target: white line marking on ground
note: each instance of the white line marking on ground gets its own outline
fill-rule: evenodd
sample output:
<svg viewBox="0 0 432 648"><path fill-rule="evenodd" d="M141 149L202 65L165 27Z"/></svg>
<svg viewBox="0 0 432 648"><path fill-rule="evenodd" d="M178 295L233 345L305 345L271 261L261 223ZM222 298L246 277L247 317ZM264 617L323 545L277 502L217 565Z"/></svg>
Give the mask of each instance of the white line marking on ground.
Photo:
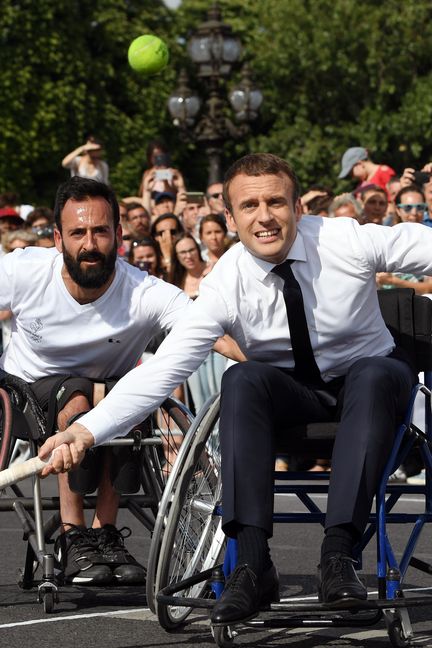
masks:
<svg viewBox="0 0 432 648"><path fill-rule="evenodd" d="M149 612L151 616L155 616L150 612L149 608L135 608L137 609L118 610L107 612L82 614L65 616L60 616L53 618L45 618L12 623L2 624L0 625L0 629L44 623L52 623L60 621L71 621L89 618L134 614L138 612L144 613Z"/></svg>
<svg viewBox="0 0 432 648"><path fill-rule="evenodd" d="M407 502L420 503L424 503L424 498L420 499L421 498L416 498L409 496L403 496L399 498L398 502ZM275 493L275 496L280 497L293 497L297 498L298 496L294 493ZM310 495L312 499L316 498L317 499L327 499L327 494L317 494L311 493Z"/></svg>

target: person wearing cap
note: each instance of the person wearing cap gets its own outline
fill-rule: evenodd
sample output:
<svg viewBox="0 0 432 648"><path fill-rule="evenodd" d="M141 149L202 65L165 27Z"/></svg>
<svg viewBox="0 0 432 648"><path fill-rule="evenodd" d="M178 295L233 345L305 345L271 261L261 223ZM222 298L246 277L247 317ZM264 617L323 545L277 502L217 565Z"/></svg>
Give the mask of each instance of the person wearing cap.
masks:
<svg viewBox="0 0 432 648"><path fill-rule="evenodd" d="M165 213L173 213L176 201L176 196L173 192L167 191L163 191L161 192L153 192L152 197L154 204L152 212L155 218Z"/></svg>
<svg viewBox="0 0 432 648"><path fill-rule="evenodd" d="M24 225L24 221L14 209L10 207L2 207L0 210L0 239L7 232L13 231L23 227ZM0 257L4 255L5 251L0 244Z"/></svg>
<svg viewBox="0 0 432 648"><path fill-rule="evenodd" d="M346 150L342 157L341 164L341 170L337 178L345 178L349 175L360 182L353 193L357 194L360 189L366 185L376 185L381 187L387 191L386 186L390 178L397 174L392 168L386 165L380 165L373 162L369 157L367 149L362 147L351 147Z"/></svg>

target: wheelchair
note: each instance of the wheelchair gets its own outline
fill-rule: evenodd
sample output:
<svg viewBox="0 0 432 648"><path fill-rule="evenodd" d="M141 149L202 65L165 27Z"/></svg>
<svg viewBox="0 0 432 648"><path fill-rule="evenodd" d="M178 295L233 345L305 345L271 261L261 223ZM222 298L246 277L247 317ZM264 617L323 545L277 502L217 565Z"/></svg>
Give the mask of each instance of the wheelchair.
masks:
<svg viewBox="0 0 432 648"><path fill-rule="evenodd" d="M153 534L160 501L180 448L193 420L192 414L181 402L168 397L153 414L131 430L127 437L115 439L104 444L108 446L130 447L136 453L138 469L138 493L121 494L119 508L128 509L149 533ZM47 613L52 612L59 599L59 591L61 584L61 572L56 568L52 549L53 536L60 526L59 498L43 496L40 477L36 476L32 481L31 496L18 485L12 485L0 494L0 511L15 511L21 524L26 545L26 557L18 583L21 588L30 589L37 587L38 599ZM0 380L0 470L7 468L15 455L17 446L24 441L29 445L30 456L35 456L41 443L45 440L47 425L46 418L27 383L14 376L6 375ZM84 499L84 510L94 509L97 497L86 495ZM51 516L47 520L44 514L49 512Z"/></svg>
<svg viewBox="0 0 432 648"><path fill-rule="evenodd" d="M409 407L395 434L394 444L381 479L376 497L376 512L371 513L368 526L356 549L357 564L360 568L362 551L375 536L377 545L377 595L352 608L338 610L314 600L306 603L291 597L273 604L254 619L241 625L251 628L342 627L368 627L384 621L391 644L396 647L409 646L413 639L409 608L432 605L432 597L420 592L404 591L403 584L408 566L432 575L432 565L414 556L415 547L426 524L432 521L432 421L431 398L432 374L432 303L428 298L416 296L409 288L379 292L380 304L384 319L396 342L414 353L418 370L424 372L425 380L414 387ZM222 494L218 432L219 402L218 397L208 401L195 426L194 433L186 436L176 471L171 476L162 500L155 526L162 525L164 529L162 536L154 539L150 551L156 561L154 587L156 592L154 610L162 627L171 632L182 627L194 610L209 611L223 591L224 582L236 565L236 543L232 540L225 541L221 526ZM329 473L300 472L275 472L275 493L291 493L303 506L305 513L277 513L273 521L288 523L317 523L324 526L325 514L312 497L316 494L327 494ZM314 423L289 429L289 444L282 451L304 456L330 458L338 423ZM394 484L389 478L414 448L421 454L426 474L426 485ZM393 511L401 496L409 493L423 496L425 510L420 513L400 513ZM405 547L399 557L393 546L388 528L393 523L412 525L412 529ZM231 646L239 628L214 625L212 631L216 645ZM426 409L423 430L412 422L415 398L421 398Z"/></svg>

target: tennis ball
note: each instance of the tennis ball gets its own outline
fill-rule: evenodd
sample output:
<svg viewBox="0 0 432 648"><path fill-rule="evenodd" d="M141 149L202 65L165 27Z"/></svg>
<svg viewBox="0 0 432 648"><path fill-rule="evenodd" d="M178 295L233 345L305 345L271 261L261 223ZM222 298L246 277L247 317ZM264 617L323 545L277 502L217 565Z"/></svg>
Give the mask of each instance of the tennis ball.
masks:
<svg viewBox="0 0 432 648"><path fill-rule="evenodd" d="M134 39L131 43L128 50L128 60L131 68L140 73L150 75L155 74L162 70L167 65L169 58L169 51L165 42L158 37L150 34L145 34Z"/></svg>

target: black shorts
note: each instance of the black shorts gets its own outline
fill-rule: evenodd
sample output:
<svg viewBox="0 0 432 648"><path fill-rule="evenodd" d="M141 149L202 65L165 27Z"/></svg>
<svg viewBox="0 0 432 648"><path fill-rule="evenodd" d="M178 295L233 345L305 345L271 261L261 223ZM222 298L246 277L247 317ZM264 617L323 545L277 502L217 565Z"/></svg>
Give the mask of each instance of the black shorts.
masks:
<svg viewBox="0 0 432 648"><path fill-rule="evenodd" d="M69 474L69 483L71 490L83 495L92 493L98 488L105 463L104 458L108 461L110 478L116 493L135 493L139 491L141 484L140 476L141 452L128 447L97 447L88 450L80 466ZM29 385L47 418L47 434L53 434L57 427L57 415L63 408L74 393L79 392L85 395L88 401L92 403L94 382L105 382L107 392L113 387L117 379L94 381L86 378L67 375L42 378Z"/></svg>

